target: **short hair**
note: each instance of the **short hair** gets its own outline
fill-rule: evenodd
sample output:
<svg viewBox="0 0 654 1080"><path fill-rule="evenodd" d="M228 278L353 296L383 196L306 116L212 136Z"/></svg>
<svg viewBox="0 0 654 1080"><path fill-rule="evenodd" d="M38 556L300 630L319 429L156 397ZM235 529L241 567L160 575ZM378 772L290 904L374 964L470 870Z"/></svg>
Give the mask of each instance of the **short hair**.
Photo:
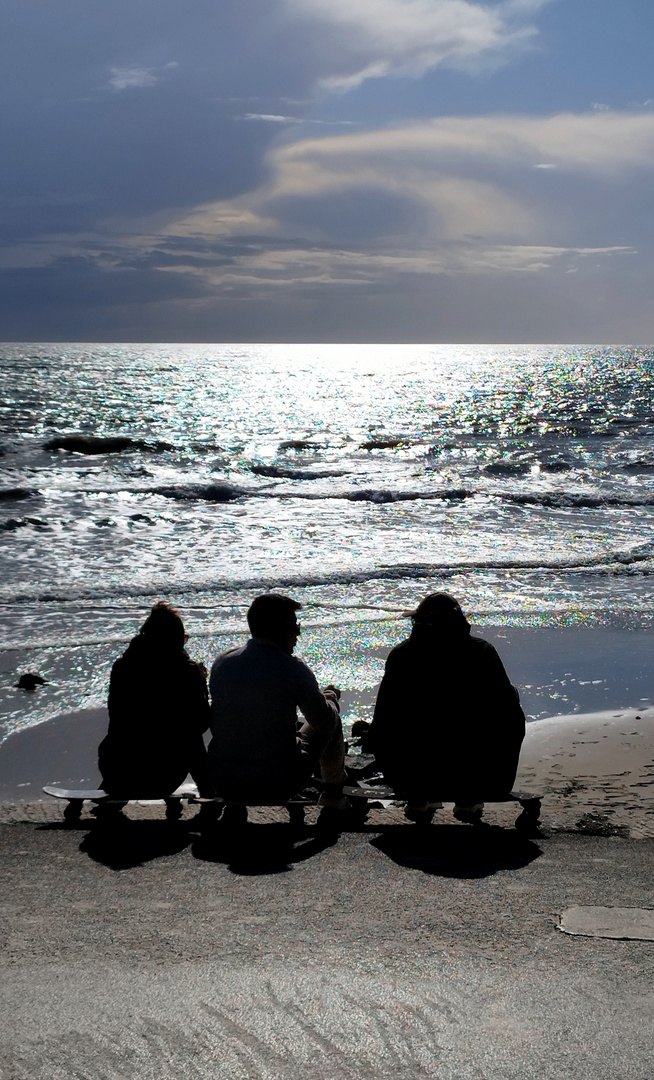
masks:
<svg viewBox="0 0 654 1080"><path fill-rule="evenodd" d="M149 615L141 628L139 633L157 644L170 646L183 647L185 640L185 630L183 621L177 610L165 601L160 600L154 604Z"/></svg>
<svg viewBox="0 0 654 1080"><path fill-rule="evenodd" d="M280 630L285 626L295 625L295 612L302 607L300 603L285 595L271 592L257 596L252 603L247 613L247 619L250 630L253 637L263 637Z"/></svg>
<svg viewBox="0 0 654 1080"><path fill-rule="evenodd" d="M443 592L430 594L423 599L411 615L415 625L430 626L437 630L443 631L452 631L466 634L470 632L470 626L464 614L458 601L450 594Z"/></svg>

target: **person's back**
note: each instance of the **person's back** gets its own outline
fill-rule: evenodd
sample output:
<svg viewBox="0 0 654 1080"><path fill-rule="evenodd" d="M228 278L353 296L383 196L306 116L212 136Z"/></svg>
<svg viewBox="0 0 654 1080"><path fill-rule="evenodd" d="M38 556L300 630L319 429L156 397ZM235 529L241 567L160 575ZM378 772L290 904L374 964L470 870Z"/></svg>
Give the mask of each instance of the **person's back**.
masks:
<svg viewBox="0 0 654 1080"><path fill-rule="evenodd" d="M414 624L410 638L391 651L377 698L373 721L367 741L388 780L399 790L416 797L451 799L462 805L475 804L480 796L506 793L514 783L525 724L517 693L509 680L496 650L489 643L470 634L470 628L455 600L445 594L432 594L413 612Z"/></svg>
<svg viewBox="0 0 654 1080"><path fill-rule="evenodd" d="M210 679L212 739L208 750L214 786L219 794L235 801L261 800L288 797L308 780L312 764L320 757L326 782L342 786L344 751L336 691L332 688L321 691L313 674L305 663L291 654L300 630L294 612L301 606L289 598L270 593L257 598L248 612L248 620L253 637L244 646L232 649L218 656L212 667ZM301 731L305 741L298 743L297 709L306 719ZM324 771L326 752L327 756L327 776Z"/></svg>
<svg viewBox="0 0 654 1080"><path fill-rule="evenodd" d="M183 623L177 613L161 601L153 609L141 630L112 668L108 701L109 731L98 750L98 761L103 780L103 789L118 796L143 795L158 797L168 795L184 781L189 771L203 791L210 790L207 761L202 736L210 723L205 668L190 659L184 648L185 638Z"/></svg>

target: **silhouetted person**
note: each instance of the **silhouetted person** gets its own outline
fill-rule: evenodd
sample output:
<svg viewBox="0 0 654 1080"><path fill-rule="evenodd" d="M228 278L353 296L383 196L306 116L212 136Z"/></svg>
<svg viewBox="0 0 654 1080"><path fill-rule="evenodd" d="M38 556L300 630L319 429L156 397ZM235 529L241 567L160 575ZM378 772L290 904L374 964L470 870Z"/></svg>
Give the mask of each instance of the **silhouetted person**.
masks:
<svg viewBox="0 0 654 1080"><path fill-rule="evenodd" d="M98 760L103 790L119 798L140 797L160 798L170 795L191 774L202 794L212 795L207 756L202 736L209 726L209 709L205 667L190 659L184 647L187 639L182 618L167 602L159 601L153 607L149 616L122 656L113 664L108 699L109 721L108 734L99 746Z"/></svg>
<svg viewBox="0 0 654 1080"><path fill-rule="evenodd" d="M411 614L413 625L410 637L392 650L388 657L367 742L389 783L408 800L407 816L418 821L441 805L436 800L456 801L455 815L466 821L480 815L482 797L509 793L514 782L526 724L516 689L511 684L493 645L471 634L469 625L456 599L444 592L427 596Z"/></svg>
<svg viewBox="0 0 654 1080"><path fill-rule="evenodd" d="M302 605L289 597L272 592L256 597L246 615L252 636L245 645L220 654L213 664L210 677L212 740L208 748L214 786L218 794L233 802L285 801L307 784L316 763L320 761L321 775L325 785L320 804L337 809L346 809L349 804L343 795L345 749L338 705L339 692L333 685L320 689L314 675L305 663L292 655L300 632L296 614ZM298 732L298 708L305 719Z"/></svg>

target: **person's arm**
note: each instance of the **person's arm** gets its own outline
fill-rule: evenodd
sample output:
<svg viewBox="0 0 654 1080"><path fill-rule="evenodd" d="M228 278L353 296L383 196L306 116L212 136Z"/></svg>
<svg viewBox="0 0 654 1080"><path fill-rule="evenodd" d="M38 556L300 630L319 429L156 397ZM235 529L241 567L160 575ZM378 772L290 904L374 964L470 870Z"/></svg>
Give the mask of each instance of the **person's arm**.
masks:
<svg viewBox="0 0 654 1080"><path fill-rule="evenodd" d="M187 722L190 728L188 741L189 763L189 771L202 797L210 797L215 794L210 770L208 757L204 742L203 735L209 727L210 711L206 669L203 664L193 662L189 672L188 705Z"/></svg>
<svg viewBox="0 0 654 1080"><path fill-rule="evenodd" d="M390 748L397 746L398 718L402 715L403 705L402 692L406 693L406 686L402 686L402 682L399 670L401 663L394 649L388 656L385 666L384 674L377 693L372 722L366 737L366 747L375 757L381 766Z"/></svg>
<svg viewBox="0 0 654 1080"><path fill-rule="evenodd" d="M508 736L521 743L525 733L526 721L520 702L518 690L511 683L498 653L490 643L486 643L483 658L483 672L480 689L487 694L493 715Z"/></svg>
<svg viewBox="0 0 654 1080"><path fill-rule="evenodd" d="M295 668L296 686L296 703L308 724L319 733L329 734L338 720L340 712L337 698L334 688L328 688L322 693L313 672L301 661L297 659Z"/></svg>
<svg viewBox="0 0 654 1080"><path fill-rule="evenodd" d="M210 711L206 669L203 664L188 660L183 684L185 723L194 730L202 734L208 730L210 718Z"/></svg>
<svg viewBox="0 0 654 1080"><path fill-rule="evenodd" d="M113 734L124 729L129 730L131 717L134 710L136 691L132 674L123 657L113 663L110 677L108 697L109 728Z"/></svg>
<svg viewBox="0 0 654 1080"><path fill-rule="evenodd" d="M197 787L201 797L210 798L215 794L208 757L201 731L192 732L188 745L189 759L188 770Z"/></svg>

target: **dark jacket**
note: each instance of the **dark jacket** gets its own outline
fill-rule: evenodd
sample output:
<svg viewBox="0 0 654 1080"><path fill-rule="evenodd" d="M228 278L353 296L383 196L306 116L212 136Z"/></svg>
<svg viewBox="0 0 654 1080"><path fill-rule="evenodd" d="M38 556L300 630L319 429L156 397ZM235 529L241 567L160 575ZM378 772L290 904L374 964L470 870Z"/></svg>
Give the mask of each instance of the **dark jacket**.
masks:
<svg viewBox="0 0 654 1080"><path fill-rule="evenodd" d="M525 721L516 689L511 685L496 650L487 642L466 633L447 637L438 636L431 627L416 626L408 639L390 652L376 702L374 716L367 742L389 782L399 791L467 803L509 791L514 783L520 749L525 734Z"/></svg>
<svg viewBox="0 0 654 1080"><path fill-rule="evenodd" d="M276 797L275 793L298 790L299 771L307 761L302 757L297 741L298 709L314 731L326 741L338 721L338 709L321 691L314 675L302 660L285 652L280 646L264 638L251 638L244 646L231 649L219 655L213 664L210 678L212 740L208 748L214 784L218 793L229 797L251 792L262 798Z"/></svg>
<svg viewBox="0 0 654 1080"><path fill-rule="evenodd" d="M209 726L209 710L206 672L203 666L191 660L183 648L163 649L145 635L138 635L131 642L125 653L114 663L111 674L108 703L109 731L99 748L99 768L103 778L103 789L117 795L160 797L171 794L186 778L189 772L202 791L211 791L206 753L202 736Z"/></svg>

